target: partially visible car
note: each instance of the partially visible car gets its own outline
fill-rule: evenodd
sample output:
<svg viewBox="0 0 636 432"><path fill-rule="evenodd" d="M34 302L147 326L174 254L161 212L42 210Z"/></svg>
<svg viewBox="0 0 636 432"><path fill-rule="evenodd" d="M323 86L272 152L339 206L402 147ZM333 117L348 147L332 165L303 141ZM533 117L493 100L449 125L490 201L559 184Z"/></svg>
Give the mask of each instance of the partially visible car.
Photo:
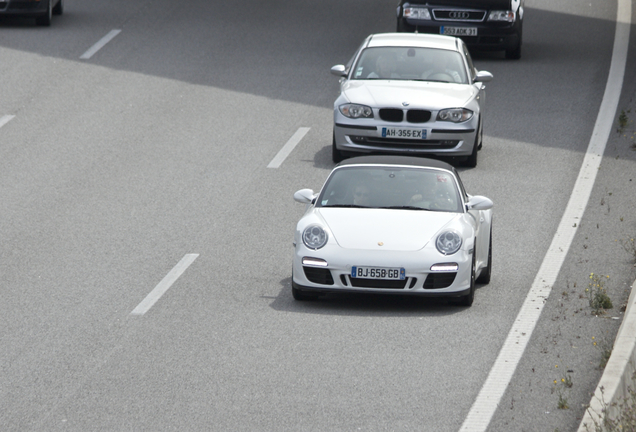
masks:
<svg viewBox="0 0 636 432"><path fill-rule="evenodd" d="M486 197L468 195L455 168L447 163L432 159L398 156L362 156L344 161L332 170L318 194L309 189L301 189L294 194L295 201L306 204L306 210L295 229L292 280L292 293L295 300L313 300L324 294L346 292L427 296L444 296L461 305L470 306L474 299L476 282L489 284L492 270L492 201Z"/></svg>
<svg viewBox="0 0 636 432"><path fill-rule="evenodd" d="M340 78L340 94L334 103L334 124L332 148L332 160L337 163L347 157L373 153L447 157L465 161L466 165L473 167L477 165L478 150L482 147L484 122L485 86L493 77L489 72L479 71L474 67L469 51L461 39L449 36L401 33L385 33L368 36L347 64L333 66L331 72Z"/></svg>
<svg viewBox="0 0 636 432"><path fill-rule="evenodd" d="M454 36L462 38L471 49L488 51L501 50L505 51L506 58L513 59L519 59L521 54L524 8L524 0L429 0L414 1L410 0L401 0L397 9L397 32L409 32L430 33Z"/></svg>
<svg viewBox="0 0 636 432"><path fill-rule="evenodd" d="M36 24L42 26L51 26L52 15L62 15L64 7L64 0L0 0L0 16L29 17L35 17Z"/></svg>

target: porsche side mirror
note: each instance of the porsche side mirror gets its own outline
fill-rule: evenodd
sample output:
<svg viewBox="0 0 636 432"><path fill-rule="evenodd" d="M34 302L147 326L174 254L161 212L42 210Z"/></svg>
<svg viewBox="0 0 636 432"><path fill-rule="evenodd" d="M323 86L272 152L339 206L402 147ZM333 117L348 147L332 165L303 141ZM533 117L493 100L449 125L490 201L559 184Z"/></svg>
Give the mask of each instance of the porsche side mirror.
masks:
<svg viewBox="0 0 636 432"><path fill-rule="evenodd" d="M487 210L493 208L494 204L489 198L482 196L471 196L466 206L468 210Z"/></svg>
<svg viewBox="0 0 636 432"><path fill-rule="evenodd" d="M489 82L494 78L492 74L492 73L485 71L478 71L474 80L474 82Z"/></svg>
<svg viewBox="0 0 636 432"><path fill-rule="evenodd" d="M294 200L297 202L305 204L310 204L314 199L315 198L313 190L309 189L302 189L294 193Z"/></svg>
<svg viewBox="0 0 636 432"><path fill-rule="evenodd" d="M345 70L346 70L345 66L343 65L336 65L331 68L331 73L336 76L341 77L346 76Z"/></svg>

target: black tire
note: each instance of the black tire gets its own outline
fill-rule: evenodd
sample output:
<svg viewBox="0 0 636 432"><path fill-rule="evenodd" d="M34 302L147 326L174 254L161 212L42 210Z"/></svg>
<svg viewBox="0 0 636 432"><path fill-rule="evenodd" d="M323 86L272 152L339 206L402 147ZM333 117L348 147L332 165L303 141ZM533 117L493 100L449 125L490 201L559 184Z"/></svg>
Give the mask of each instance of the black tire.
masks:
<svg viewBox="0 0 636 432"><path fill-rule="evenodd" d="M464 163L464 166L472 168L474 168L477 166L478 158L478 153L480 145L479 140L480 133L478 132L476 136L472 152L470 156L468 157Z"/></svg>
<svg viewBox="0 0 636 432"><path fill-rule="evenodd" d="M404 20L400 19L398 19L397 24L397 29L396 27L397 32L414 32L415 28L414 27L407 24Z"/></svg>
<svg viewBox="0 0 636 432"><path fill-rule="evenodd" d="M478 150L481 150L483 146L483 122L480 123L479 136L479 141Z"/></svg>
<svg viewBox="0 0 636 432"><path fill-rule="evenodd" d="M476 282L482 284L489 284L491 279L492 267L492 229L491 227L490 235L488 255L488 261L487 268L483 269L479 277Z"/></svg>
<svg viewBox="0 0 636 432"><path fill-rule="evenodd" d="M468 307L472 306L474 301L475 287L476 282L475 279L475 267L476 263L475 259L475 255L473 252L472 269L471 273L470 290L468 294L457 299L455 302L458 306Z"/></svg>
<svg viewBox="0 0 636 432"><path fill-rule="evenodd" d="M312 301L317 299L319 295L312 293L306 293L294 287L292 281L292 294L293 298L297 301Z"/></svg>
<svg viewBox="0 0 636 432"><path fill-rule="evenodd" d="M505 51L505 55L506 59L517 60L518 61L521 57L522 35L522 26L519 32L519 40L517 45L513 48Z"/></svg>
<svg viewBox="0 0 636 432"><path fill-rule="evenodd" d="M292 294L293 298L297 301L310 301L315 300L320 296L316 293L307 293L302 291L294 286L293 275L293 269L292 271L291 283L292 287Z"/></svg>
<svg viewBox="0 0 636 432"><path fill-rule="evenodd" d="M63 14L64 6L63 4L64 0L59 0L59 2L53 7L52 12L53 15L61 15Z"/></svg>
<svg viewBox="0 0 636 432"><path fill-rule="evenodd" d="M49 26L51 25L52 17L52 2L55 0L49 0L48 9L47 13L46 14L36 18L36 24L39 26Z"/></svg>
<svg viewBox="0 0 636 432"><path fill-rule="evenodd" d="M336 145L335 136L335 132L332 139L332 159L334 163L338 163L345 159L345 157L341 151L337 149Z"/></svg>
<svg viewBox="0 0 636 432"><path fill-rule="evenodd" d="M515 60L519 60L521 57L521 43L519 43L515 48L508 50L505 51L505 55L506 59Z"/></svg>

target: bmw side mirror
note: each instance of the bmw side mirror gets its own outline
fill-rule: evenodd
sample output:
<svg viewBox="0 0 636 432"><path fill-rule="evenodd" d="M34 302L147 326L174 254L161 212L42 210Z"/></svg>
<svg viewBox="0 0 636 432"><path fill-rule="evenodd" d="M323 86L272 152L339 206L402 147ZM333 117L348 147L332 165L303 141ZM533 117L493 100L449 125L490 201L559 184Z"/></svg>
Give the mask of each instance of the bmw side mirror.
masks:
<svg viewBox="0 0 636 432"><path fill-rule="evenodd" d="M466 206L468 210L488 210L492 208L494 204L489 198L482 196L471 196L468 201Z"/></svg>
<svg viewBox="0 0 636 432"><path fill-rule="evenodd" d="M314 199L315 198L313 190L309 189L302 189L294 193L294 200L297 202L304 204L310 204Z"/></svg>
<svg viewBox="0 0 636 432"><path fill-rule="evenodd" d="M474 80L474 82L489 82L493 79L493 75L489 72L485 71L478 71Z"/></svg>
<svg viewBox="0 0 636 432"><path fill-rule="evenodd" d="M345 66L343 65L336 65L331 68L331 73L336 76L341 77L346 76L345 70L346 70Z"/></svg>

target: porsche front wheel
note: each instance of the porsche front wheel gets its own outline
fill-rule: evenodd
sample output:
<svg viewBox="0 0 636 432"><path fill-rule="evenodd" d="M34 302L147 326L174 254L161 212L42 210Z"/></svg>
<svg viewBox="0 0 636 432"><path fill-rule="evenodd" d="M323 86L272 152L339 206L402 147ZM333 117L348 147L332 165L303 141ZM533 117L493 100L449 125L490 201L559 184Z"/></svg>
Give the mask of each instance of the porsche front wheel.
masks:
<svg viewBox="0 0 636 432"><path fill-rule="evenodd" d="M470 290L468 294L459 298L456 302L457 305L462 306L469 307L473 304L475 291L475 267L476 263L475 259L475 255L473 252L472 266L470 282Z"/></svg>

